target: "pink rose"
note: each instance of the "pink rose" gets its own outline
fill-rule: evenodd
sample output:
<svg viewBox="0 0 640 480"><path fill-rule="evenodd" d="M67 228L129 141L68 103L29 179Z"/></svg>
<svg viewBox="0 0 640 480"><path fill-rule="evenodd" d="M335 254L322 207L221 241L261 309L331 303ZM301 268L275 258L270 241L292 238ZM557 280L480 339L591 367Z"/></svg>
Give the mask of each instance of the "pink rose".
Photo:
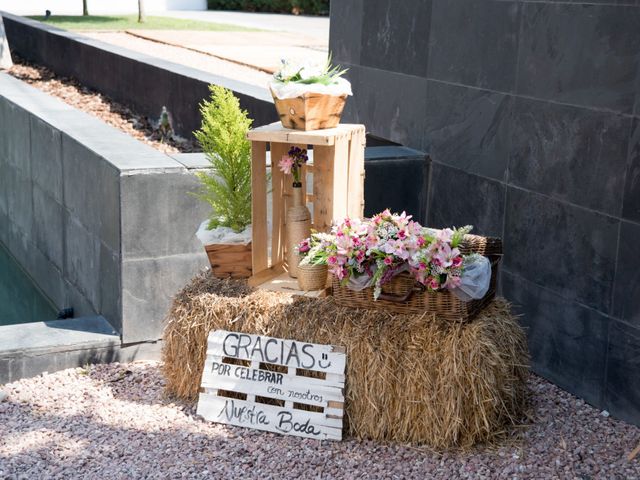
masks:
<svg viewBox="0 0 640 480"><path fill-rule="evenodd" d="M463 264L463 260L462 256L458 256L453 259L452 264L453 267L458 267Z"/></svg>
<svg viewBox="0 0 640 480"><path fill-rule="evenodd" d="M327 258L327 260L328 264L333 265L335 265L337 262L337 257L334 255L332 255Z"/></svg>

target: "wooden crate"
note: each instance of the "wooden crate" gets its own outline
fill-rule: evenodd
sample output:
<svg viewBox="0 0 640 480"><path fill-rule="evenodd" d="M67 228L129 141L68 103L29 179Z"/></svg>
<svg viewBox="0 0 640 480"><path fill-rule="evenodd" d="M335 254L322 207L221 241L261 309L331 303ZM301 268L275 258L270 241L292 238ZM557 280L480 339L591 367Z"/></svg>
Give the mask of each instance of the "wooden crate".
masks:
<svg viewBox="0 0 640 480"><path fill-rule="evenodd" d="M278 160L293 146L304 148L313 147L313 165L307 165L302 169L303 191L307 193L306 174L313 173L312 193L305 194L307 203L312 205L312 228L318 231L328 231L334 220L340 220L346 217L362 218L364 209L364 163L365 129L363 125L343 124L331 129L308 131L286 129L278 122L249 131L248 138L252 143L252 259L253 275L249 281L252 286L264 284L282 273L285 266L286 251L285 226L286 212L291 200L291 176L285 176L277 167ZM272 162L275 167L271 169L272 229L269 255L267 211L267 172L266 157L267 145L270 149Z"/></svg>
<svg viewBox="0 0 640 480"><path fill-rule="evenodd" d="M286 128L309 131L313 130L322 129L334 128L338 126L343 109L346 102L347 95L335 96L312 93L307 93L299 97L287 99L279 99L272 93L276 109L280 118L282 125Z"/></svg>

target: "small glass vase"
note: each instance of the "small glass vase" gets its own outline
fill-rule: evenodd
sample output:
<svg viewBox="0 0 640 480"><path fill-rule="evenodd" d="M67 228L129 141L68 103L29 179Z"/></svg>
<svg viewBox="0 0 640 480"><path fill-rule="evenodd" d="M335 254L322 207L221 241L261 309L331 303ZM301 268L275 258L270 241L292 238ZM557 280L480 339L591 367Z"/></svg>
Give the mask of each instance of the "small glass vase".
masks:
<svg viewBox="0 0 640 480"><path fill-rule="evenodd" d="M295 279L297 275L298 264L300 260L299 256L296 250L297 244L310 236L311 216L309 211L304 202L304 195L301 182L293 182L293 202L292 206L288 208L286 216L287 262L289 275Z"/></svg>

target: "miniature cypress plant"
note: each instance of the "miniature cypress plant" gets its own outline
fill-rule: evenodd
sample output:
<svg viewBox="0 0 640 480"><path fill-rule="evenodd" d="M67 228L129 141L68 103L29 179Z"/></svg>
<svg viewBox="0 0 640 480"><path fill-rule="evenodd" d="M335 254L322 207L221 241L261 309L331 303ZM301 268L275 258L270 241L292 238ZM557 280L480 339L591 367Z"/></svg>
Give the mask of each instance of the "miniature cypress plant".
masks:
<svg viewBox="0 0 640 480"><path fill-rule="evenodd" d="M238 232L244 230L251 222L251 162L250 143L245 137L252 123L245 110L240 109L239 101L230 90L219 86L210 85L211 99L200 104L202 119L201 129L194 133L212 167L210 173L200 172L198 176L202 184L202 190L197 196L211 205L212 211L207 229L212 229L219 226L229 227Z"/></svg>

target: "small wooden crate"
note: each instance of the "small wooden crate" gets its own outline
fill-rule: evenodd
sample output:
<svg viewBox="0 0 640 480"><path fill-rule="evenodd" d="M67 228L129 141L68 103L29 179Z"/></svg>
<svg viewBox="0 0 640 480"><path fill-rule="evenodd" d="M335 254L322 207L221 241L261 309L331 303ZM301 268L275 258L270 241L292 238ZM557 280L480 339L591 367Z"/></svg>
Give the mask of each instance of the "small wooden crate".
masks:
<svg viewBox="0 0 640 480"><path fill-rule="evenodd" d="M299 97L288 99L279 99L272 93L274 103L282 124L285 128L308 131L322 129L334 128L339 124L341 116L347 97L346 95L338 96L325 95L314 93L307 93Z"/></svg>
<svg viewBox="0 0 640 480"><path fill-rule="evenodd" d="M286 268L285 261L286 255L285 222L287 209L291 202L292 179L290 175L284 175L277 166L278 161L293 146L304 148L313 147L313 165L304 165L301 176L303 192L307 192L306 173L313 173L312 193L306 193L306 202L312 205L312 228L318 231L328 231L334 220L340 220L346 217L362 218L364 208L364 162L365 130L363 125L342 124L332 129L309 131L286 129L278 122L249 131L248 138L252 143L252 259L253 275L249 281L250 285L257 286L268 282L279 275ZM272 162L271 175L272 190L268 192L266 156L267 145L270 149ZM270 256L268 241L267 203L268 193L272 199Z"/></svg>
<svg viewBox="0 0 640 480"><path fill-rule="evenodd" d="M249 278L252 273L252 247L251 242L247 244L214 244L206 245L205 248L210 264L213 275L218 278Z"/></svg>

